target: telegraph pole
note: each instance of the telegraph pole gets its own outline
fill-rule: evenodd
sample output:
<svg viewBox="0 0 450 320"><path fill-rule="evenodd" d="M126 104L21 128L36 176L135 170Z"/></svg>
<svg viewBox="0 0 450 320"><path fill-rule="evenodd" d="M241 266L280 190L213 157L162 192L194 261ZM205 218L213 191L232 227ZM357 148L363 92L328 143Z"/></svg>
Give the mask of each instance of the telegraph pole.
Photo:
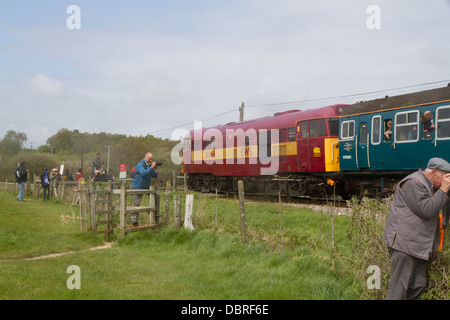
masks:
<svg viewBox="0 0 450 320"><path fill-rule="evenodd" d="M239 107L240 115L240 122L243 122L244 120L244 111L245 105L243 101L240 108Z"/></svg>
<svg viewBox="0 0 450 320"><path fill-rule="evenodd" d="M84 158L83 160L84 152L83 138L81 138L81 172L83 172L83 164Z"/></svg>
<svg viewBox="0 0 450 320"><path fill-rule="evenodd" d="M106 146L104 147L108 148L108 152L107 163L107 169L106 173L108 174L109 172L109 168L110 152L110 148L113 146Z"/></svg>

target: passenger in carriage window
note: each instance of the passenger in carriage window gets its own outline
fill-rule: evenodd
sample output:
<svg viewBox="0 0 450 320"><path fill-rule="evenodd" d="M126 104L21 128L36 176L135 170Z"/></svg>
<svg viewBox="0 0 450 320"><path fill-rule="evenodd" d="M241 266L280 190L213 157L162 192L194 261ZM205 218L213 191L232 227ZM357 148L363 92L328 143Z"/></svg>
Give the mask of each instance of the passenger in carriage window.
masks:
<svg viewBox="0 0 450 320"><path fill-rule="evenodd" d="M424 113L425 122L424 120L424 131L432 131L436 128L435 127L433 119L433 113L429 110Z"/></svg>
<svg viewBox="0 0 450 320"><path fill-rule="evenodd" d="M431 139L432 137L432 132L434 131L435 127L433 120L433 114L432 112L428 110L424 114L420 116L420 119L423 124L423 139Z"/></svg>
<svg viewBox="0 0 450 320"><path fill-rule="evenodd" d="M392 121L393 120L389 119L385 121L385 126L384 141L387 142L391 142L392 140Z"/></svg>

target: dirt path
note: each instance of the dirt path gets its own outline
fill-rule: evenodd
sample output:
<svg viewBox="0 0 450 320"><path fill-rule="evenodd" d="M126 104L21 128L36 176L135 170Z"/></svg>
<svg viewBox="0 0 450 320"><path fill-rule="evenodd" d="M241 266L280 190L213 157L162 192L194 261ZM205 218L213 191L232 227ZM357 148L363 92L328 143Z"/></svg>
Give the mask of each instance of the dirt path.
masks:
<svg viewBox="0 0 450 320"><path fill-rule="evenodd" d="M38 260L52 258L75 253L79 252L83 252L97 250L108 249L112 247L114 243L110 242L106 242L103 246L99 246L79 251L72 251L52 254L40 256L30 258L18 259L12 259L0 260L0 262L17 261L25 261Z"/></svg>

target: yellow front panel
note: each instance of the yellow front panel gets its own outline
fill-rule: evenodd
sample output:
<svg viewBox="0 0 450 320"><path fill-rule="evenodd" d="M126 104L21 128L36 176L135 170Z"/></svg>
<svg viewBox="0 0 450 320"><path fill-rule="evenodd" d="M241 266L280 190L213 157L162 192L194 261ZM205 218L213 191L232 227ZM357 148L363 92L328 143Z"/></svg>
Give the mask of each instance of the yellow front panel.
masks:
<svg viewBox="0 0 450 320"><path fill-rule="evenodd" d="M326 172L334 171L338 171L340 170L339 159L339 153L338 138L328 138L324 140L325 156L325 168Z"/></svg>

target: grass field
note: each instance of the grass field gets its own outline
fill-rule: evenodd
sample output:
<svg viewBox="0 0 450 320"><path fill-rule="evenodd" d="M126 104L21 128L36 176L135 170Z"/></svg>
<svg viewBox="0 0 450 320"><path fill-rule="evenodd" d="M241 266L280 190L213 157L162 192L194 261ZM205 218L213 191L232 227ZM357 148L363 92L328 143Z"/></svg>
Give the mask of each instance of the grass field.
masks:
<svg viewBox="0 0 450 320"><path fill-rule="evenodd" d="M241 243L239 235L239 206L236 200L219 199L218 224L215 224L214 200L196 194L194 217L196 231L174 230L169 223L156 230L133 233L122 239L116 238L112 248L94 251L89 249L103 244L103 236L94 236L91 232L80 234L80 222L69 217L78 217L78 208L52 201L48 202L29 198L23 203L16 201L16 194L0 192L0 299L77 299L115 299L134 300L145 299L168 300L298 300L340 300L359 299L352 276L347 274L337 261L335 273L331 270L330 227L330 217L325 214L287 206L283 207L283 229L284 239L282 256L279 226L280 216L278 204L250 204L246 205L248 228L251 239ZM346 250L345 233L347 222L346 217L336 217L336 240L340 250ZM71 275L67 270L72 265L79 266L81 289L69 290L66 282ZM68 253L60 256L33 260L25 259L49 254ZM164 207L163 196L160 207Z"/></svg>

